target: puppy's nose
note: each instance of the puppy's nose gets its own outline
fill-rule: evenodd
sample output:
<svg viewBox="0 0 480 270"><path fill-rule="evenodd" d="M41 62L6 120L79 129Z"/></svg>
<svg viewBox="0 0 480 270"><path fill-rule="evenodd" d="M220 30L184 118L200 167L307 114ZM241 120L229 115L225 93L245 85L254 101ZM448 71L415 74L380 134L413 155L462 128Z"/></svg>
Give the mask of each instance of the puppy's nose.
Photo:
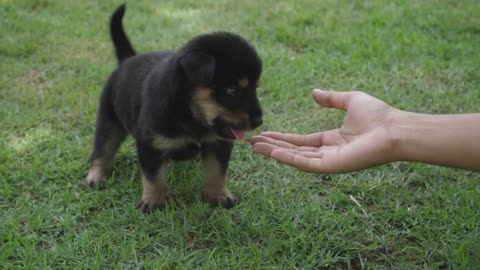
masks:
<svg viewBox="0 0 480 270"><path fill-rule="evenodd" d="M251 125L252 129L254 129L262 125L263 123L262 117L253 117L251 120Z"/></svg>

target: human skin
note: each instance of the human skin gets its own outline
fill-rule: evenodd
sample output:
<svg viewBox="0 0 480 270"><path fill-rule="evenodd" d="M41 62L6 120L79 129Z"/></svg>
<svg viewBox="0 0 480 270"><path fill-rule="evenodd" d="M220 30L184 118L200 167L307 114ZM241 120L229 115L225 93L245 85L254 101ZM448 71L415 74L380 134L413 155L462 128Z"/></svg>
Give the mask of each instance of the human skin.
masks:
<svg viewBox="0 0 480 270"><path fill-rule="evenodd" d="M480 171L480 113L466 114L455 114L437 115L408 112L397 109L374 97L360 91L342 92L315 89L312 93L313 99L322 107L333 108L347 111L344 121L340 128L307 135L281 133L277 132L265 132L250 139L253 151L274 159L307 172L326 173L346 173L368 168L395 161L412 161Z"/></svg>

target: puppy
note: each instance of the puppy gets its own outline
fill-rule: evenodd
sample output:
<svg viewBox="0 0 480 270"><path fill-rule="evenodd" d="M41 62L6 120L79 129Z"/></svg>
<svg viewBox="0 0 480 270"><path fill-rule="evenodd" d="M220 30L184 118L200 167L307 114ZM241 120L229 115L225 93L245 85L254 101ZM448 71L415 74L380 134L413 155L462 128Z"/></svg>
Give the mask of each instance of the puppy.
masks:
<svg viewBox="0 0 480 270"><path fill-rule="evenodd" d="M114 156L119 147L128 134L134 137L142 174L143 194L138 206L144 213L165 206L166 189L165 171L167 160L184 160L200 155L203 163L206 176L206 197L211 206L233 207L236 203L236 198L227 188L227 169L235 139L243 139L246 131L251 131L262 124L262 110L256 94L256 88L261 74L262 66L260 58L254 48L240 36L226 32L218 32L196 36L176 51L155 52L137 55L123 29L122 20L125 10L125 3L115 11L110 20L110 31L119 65L110 76L103 89L98 110L93 153L91 157L91 164L86 181L87 186L104 185L111 174Z"/></svg>

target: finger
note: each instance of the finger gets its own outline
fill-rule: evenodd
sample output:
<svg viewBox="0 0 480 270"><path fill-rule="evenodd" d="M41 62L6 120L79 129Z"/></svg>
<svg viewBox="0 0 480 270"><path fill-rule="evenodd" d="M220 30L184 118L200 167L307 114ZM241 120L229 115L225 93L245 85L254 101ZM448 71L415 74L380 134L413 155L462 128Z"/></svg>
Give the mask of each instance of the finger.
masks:
<svg viewBox="0 0 480 270"><path fill-rule="evenodd" d="M323 146L321 147L316 149L316 151L302 151L295 149L287 149L278 147L272 150L280 149L278 150L281 150L288 151L294 154L303 156L309 158L321 158L332 153L336 153L340 147L336 146Z"/></svg>
<svg viewBox="0 0 480 270"><path fill-rule="evenodd" d="M335 108L343 110L347 110L350 102L352 98L356 92L347 92L327 91L318 89L314 89L312 93L313 98L319 105L330 108Z"/></svg>
<svg viewBox="0 0 480 270"><path fill-rule="evenodd" d="M270 157L271 152L276 149L279 149L279 147L274 145L262 142L259 142L252 145L252 150L257 153L261 154L265 156Z"/></svg>
<svg viewBox="0 0 480 270"><path fill-rule="evenodd" d="M276 140L280 140L298 146L303 146L318 147L322 145L323 143L323 133L317 133L306 135L291 134L275 132L264 132L260 134L262 136L271 138Z"/></svg>
<svg viewBox="0 0 480 270"><path fill-rule="evenodd" d="M252 150L257 153L270 157L271 152L275 150L282 150L286 151L307 157L321 157L322 153L317 150L319 149L315 149L315 151L310 151L310 149L306 150L302 150L286 148L264 142L257 142L256 144L252 145Z"/></svg>
<svg viewBox="0 0 480 270"><path fill-rule="evenodd" d="M260 142L266 143L278 146L285 148L292 148L292 149L296 147L297 146L290 143L274 139L266 136L260 135L250 138L249 142L252 146L253 145Z"/></svg>
<svg viewBox="0 0 480 270"><path fill-rule="evenodd" d="M262 142L260 143L256 143L258 144L260 148L256 148L254 144L254 151L259 151L256 149L267 149L268 146L268 151L263 150L263 152L267 155L268 155L274 150L282 150L290 152L299 155L310 158L320 158L322 157L324 153L323 148L300 147L294 148L286 148L266 142ZM329 147L325 148L326 149Z"/></svg>
<svg viewBox="0 0 480 270"><path fill-rule="evenodd" d="M282 149L280 150L285 150L290 152L296 155L300 155L307 158L322 158L324 154L322 151L314 151L316 152L310 151L298 151L286 149Z"/></svg>
<svg viewBox="0 0 480 270"><path fill-rule="evenodd" d="M270 152L270 157L278 161L299 169L306 172L323 172L322 167L323 162L321 158L311 158L307 157L281 149L276 149Z"/></svg>
<svg viewBox="0 0 480 270"><path fill-rule="evenodd" d="M274 145L258 142L253 147L253 151L268 157L270 157L278 161L294 167L307 172L322 172L321 167L322 162L321 155L316 156L312 157L305 156L299 153L286 149L280 148Z"/></svg>
<svg viewBox="0 0 480 270"><path fill-rule="evenodd" d="M256 136L251 139L249 141L251 145L253 145L260 142L265 143L266 143L277 146L280 148L289 149L296 151L307 151L314 152L318 151L318 147L302 146L298 146L284 141L272 139L273 138L259 135L261 136Z"/></svg>

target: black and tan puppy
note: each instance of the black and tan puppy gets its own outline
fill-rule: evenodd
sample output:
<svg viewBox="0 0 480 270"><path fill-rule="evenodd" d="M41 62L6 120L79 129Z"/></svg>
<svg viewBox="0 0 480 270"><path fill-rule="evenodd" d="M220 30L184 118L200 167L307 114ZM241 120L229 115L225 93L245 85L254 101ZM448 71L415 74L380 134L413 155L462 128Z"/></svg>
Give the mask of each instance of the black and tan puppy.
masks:
<svg viewBox="0 0 480 270"><path fill-rule="evenodd" d="M90 186L103 185L111 174L114 155L122 142L129 133L135 140L142 173L143 194L138 206L144 213L165 205L166 190L165 169L168 160L182 160L201 155L206 175L206 196L212 206L220 205L225 208L233 207L236 202L235 196L227 189L227 168L235 139L242 139L247 131L254 129L262 124L262 110L256 95L256 88L261 72L261 61L255 50L247 41L235 34L224 32L216 32L195 37L177 51L156 52L145 54L136 54L122 27L122 19L125 12L125 5L121 5L114 13L110 22L110 30L119 64L110 76L103 90L98 111L94 147L91 166L85 182Z"/></svg>

